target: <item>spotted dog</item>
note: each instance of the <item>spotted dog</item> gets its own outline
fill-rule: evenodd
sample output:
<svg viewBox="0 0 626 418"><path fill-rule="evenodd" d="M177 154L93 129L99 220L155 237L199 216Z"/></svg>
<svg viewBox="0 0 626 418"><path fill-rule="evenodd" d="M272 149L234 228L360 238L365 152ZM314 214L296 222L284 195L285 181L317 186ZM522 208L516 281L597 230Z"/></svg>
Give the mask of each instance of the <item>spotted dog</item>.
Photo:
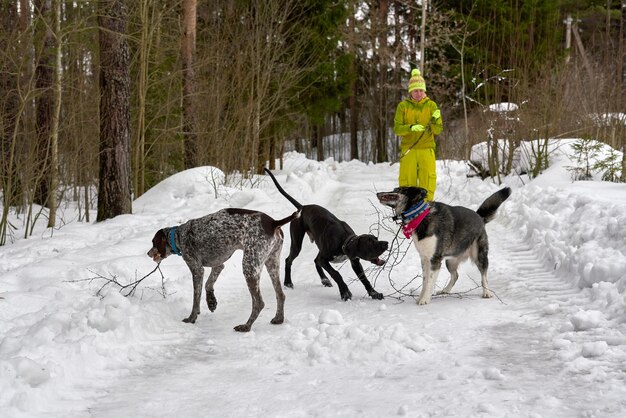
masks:
<svg viewBox="0 0 626 418"><path fill-rule="evenodd" d="M264 213L245 209L227 208L200 218L191 220L179 226L163 228L157 231L152 241L153 247L146 253L157 263L172 254L180 255L191 271L194 291L191 314L182 321L194 324L200 312L204 267L211 267L211 272L206 283L206 300L210 312L216 311L217 301L214 292L214 285L226 262L236 250L243 250L242 270L252 298L252 311L247 322L234 328L237 332L248 332L264 306L259 287L261 269L265 266L271 278L277 299L277 312L271 323L280 325L284 320L284 304L285 296L282 289L279 276L280 256L283 240L283 234L280 227L299 217L299 211L281 220L275 220Z"/></svg>
<svg viewBox="0 0 626 418"><path fill-rule="evenodd" d="M352 295L339 272L332 267L331 263L343 262L349 259L353 270L365 288L369 296L374 299L383 299L383 294L375 290L365 275L360 259L367 260L379 266L386 262L378 257L388 248L388 243L384 241L379 241L375 236L367 234L357 235L347 223L339 219L326 209L317 205L303 205L286 193L269 170L265 169L272 179L278 190L301 212L301 216L290 225L291 246L289 255L286 260L284 285L293 289L291 277L291 265L300 252L305 234L317 245L319 252L314 261L323 286L332 287L331 281L324 275L324 269L334 279L338 286L341 298L343 301L351 299Z"/></svg>
<svg viewBox="0 0 626 418"><path fill-rule="evenodd" d="M487 279L488 261L488 240L485 226L495 215L498 208L511 195L511 189L507 187L496 192L486 199L476 211L460 206L451 206L438 202L424 202L427 190L417 187L399 187L390 192L377 193L378 200L383 204L392 208L395 213L394 219L402 221L404 236L412 239L421 259L423 274L422 290L417 301L419 305L428 304L441 267L442 260L446 259L446 266L451 276L449 282L439 294L448 294L458 279L458 264L470 257L480 271L484 298L491 298Z"/></svg>

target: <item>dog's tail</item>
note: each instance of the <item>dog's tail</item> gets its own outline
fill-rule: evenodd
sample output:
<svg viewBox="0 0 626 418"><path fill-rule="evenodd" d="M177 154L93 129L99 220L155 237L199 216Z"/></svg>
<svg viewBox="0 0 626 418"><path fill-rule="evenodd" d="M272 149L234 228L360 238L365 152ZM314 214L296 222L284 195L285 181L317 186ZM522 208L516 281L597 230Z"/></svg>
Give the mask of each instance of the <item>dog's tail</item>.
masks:
<svg viewBox="0 0 626 418"><path fill-rule="evenodd" d="M277 180L268 168L264 168L264 171L269 175L276 186L280 193L288 199L298 210L302 209L303 205L301 204L288 194L280 185Z"/></svg>
<svg viewBox="0 0 626 418"><path fill-rule="evenodd" d="M278 220L273 220L272 228L274 232L274 234L279 234L282 238L282 233L280 229L280 227L294 220L295 219L300 217L301 210L299 208L298 210L289 216L285 218Z"/></svg>
<svg viewBox="0 0 626 418"><path fill-rule="evenodd" d="M478 215L482 218L485 224L492 220L495 216L497 210L502 203L509 197L511 193L511 189L508 187L506 187L496 192L486 199L476 211Z"/></svg>

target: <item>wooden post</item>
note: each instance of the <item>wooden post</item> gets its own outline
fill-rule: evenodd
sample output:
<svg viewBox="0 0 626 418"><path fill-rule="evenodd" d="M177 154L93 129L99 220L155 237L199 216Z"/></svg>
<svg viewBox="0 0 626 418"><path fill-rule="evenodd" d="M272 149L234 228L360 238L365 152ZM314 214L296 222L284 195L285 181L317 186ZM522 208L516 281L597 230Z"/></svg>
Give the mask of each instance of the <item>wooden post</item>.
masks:
<svg viewBox="0 0 626 418"><path fill-rule="evenodd" d="M581 55L584 65L589 77L593 79L593 72L583 45L578 32L578 28L576 22L573 25L573 33L576 43Z"/></svg>
<svg viewBox="0 0 626 418"><path fill-rule="evenodd" d="M571 40L572 26L573 18L569 14L566 19L562 22L566 24L566 35L565 46L566 54L565 63L569 63L571 56Z"/></svg>

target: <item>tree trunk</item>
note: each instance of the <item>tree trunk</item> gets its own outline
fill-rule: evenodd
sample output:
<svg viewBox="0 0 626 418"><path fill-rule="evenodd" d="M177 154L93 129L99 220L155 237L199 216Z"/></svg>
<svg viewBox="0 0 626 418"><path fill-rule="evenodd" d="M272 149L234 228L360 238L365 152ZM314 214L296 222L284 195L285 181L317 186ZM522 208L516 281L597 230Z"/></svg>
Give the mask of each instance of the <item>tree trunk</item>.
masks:
<svg viewBox="0 0 626 418"><path fill-rule="evenodd" d="M624 84L626 75L624 71L624 63L626 59L625 43L626 39L624 31L624 20L626 12L626 3L622 2L622 6L620 11L619 26L618 62L617 63L617 82L616 91L620 92L624 92ZM626 128L622 125L618 130L618 149L622 152L621 173L620 182L626 182ZM618 109L623 109L624 97L624 93L618 95Z"/></svg>
<svg viewBox="0 0 626 418"><path fill-rule="evenodd" d="M358 121L357 98L357 88L358 74L356 68L356 50L355 43L356 43L354 26L355 24L354 14L350 12L348 20L348 30L351 34L351 39L349 43L350 52L352 56L352 59L350 65L350 71L352 75L350 82L350 95L348 99L348 105L350 109L350 155L351 159L359 160L358 133Z"/></svg>
<svg viewBox="0 0 626 418"><path fill-rule="evenodd" d="M19 115L18 78L16 74L9 70L10 66L8 62L0 61L0 163L0 186L2 190L2 215L0 219L0 246L6 243L9 210L11 206L16 205L19 201L16 184L17 176L14 154L16 138L15 133ZM6 0L0 0L0 48L6 51L9 47L17 28L17 8L14 2Z"/></svg>
<svg viewBox="0 0 626 418"><path fill-rule="evenodd" d="M426 60L425 53L425 40L426 38L425 33L427 10L428 0L422 0L422 14L420 36L420 70L422 74L425 74L425 64Z"/></svg>
<svg viewBox="0 0 626 418"><path fill-rule="evenodd" d="M100 69L100 147L98 209L97 222L120 215L131 213L132 205L130 162L130 56L128 43L126 39L126 28L128 16L128 10L125 0L99 0L99 25Z"/></svg>
<svg viewBox="0 0 626 418"><path fill-rule="evenodd" d="M350 113L350 139L351 155L351 159L359 159L358 129L358 103L356 95L357 94L356 87L356 83L352 81L352 91L351 95L349 99Z"/></svg>
<svg viewBox="0 0 626 418"><path fill-rule="evenodd" d="M183 31L182 44L183 86L183 116L184 158L185 168L190 168L198 166L198 140L195 125L194 95L196 90L195 81L194 61L196 41L196 0L183 0Z"/></svg>
<svg viewBox="0 0 626 418"><path fill-rule="evenodd" d="M388 53L387 40L388 36L387 33L388 26L387 22L388 4L386 0L379 0L379 14L378 19L379 23L378 34L378 85L378 103L376 114L376 162L383 162L388 160L386 141L387 133L387 90L387 59Z"/></svg>
<svg viewBox="0 0 626 418"><path fill-rule="evenodd" d="M53 80L53 63L54 55L53 35L51 29L51 0L38 0L34 3L35 11L35 37L38 41L36 47L38 59L35 71L35 86L38 93L36 100L36 135L37 139L36 168L34 172L35 190L33 202L43 206L48 204L50 189L50 143L52 124L53 101L54 101L52 86Z"/></svg>
<svg viewBox="0 0 626 418"><path fill-rule="evenodd" d="M141 29L138 50L138 59L137 102L137 122L136 135L132 145L133 151L132 170L133 168L133 189L137 198L145 192L145 177L146 173L145 160L146 128L146 114L148 83L148 59L151 42L149 29L151 25L149 18L149 11L152 5L150 0L141 0L139 6L139 12L141 24Z"/></svg>
<svg viewBox="0 0 626 418"><path fill-rule="evenodd" d="M313 132L314 142L316 145L316 155L317 161L323 161L324 159L323 126L322 124L318 125L313 125Z"/></svg>
<svg viewBox="0 0 626 418"><path fill-rule="evenodd" d="M56 42L53 88L53 98L52 121L50 136L50 184L50 191L48 200L49 214L47 227L52 228L55 226L56 216L56 210L58 205L57 198L57 191L59 183L59 170L58 166L59 162L58 149L62 86L61 72L62 62L62 57L61 46L62 46L60 25L61 15L61 0L53 0L53 25Z"/></svg>
<svg viewBox="0 0 626 418"><path fill-rule="evenodd" d="M19 112L18 77L16 73L10 70L10 62L0 62L0 140L2 156L0 170L0 179L2 179L2 185L3 207L12 206L18 203L20 199L14 199L17 195L17 191L14 187L17 178L13 161L11 155L11 150ZM0 49L5 50L10 49L10 44L17 29L17 9L14 2L7 0L0 0L2 11L0 15Z"/></svg>
<svg viewBox="0 0 626 418"><path fill-rule="evenodd" d="M260 99L254 101L253 105L251 133L252 139L252 148L253 156L250 161L252 165L250 168L251 174L255 172L259 174L263 173L264 160L262 164L259 158L263 153L263 144L261 143L260 134L261 129L260 126L261 121L260 118L261 111L260 106L261 106Z"/></svg>
<svg viewBox="0 0 626 418"><path fill-rule="evenodd" d="M271 170L275 170L276 168L276 161L277 155L276 151L278 147L277 146L277 142L278 144L279 140L276 136L272 136L269 140L269 169Z"/></svg>

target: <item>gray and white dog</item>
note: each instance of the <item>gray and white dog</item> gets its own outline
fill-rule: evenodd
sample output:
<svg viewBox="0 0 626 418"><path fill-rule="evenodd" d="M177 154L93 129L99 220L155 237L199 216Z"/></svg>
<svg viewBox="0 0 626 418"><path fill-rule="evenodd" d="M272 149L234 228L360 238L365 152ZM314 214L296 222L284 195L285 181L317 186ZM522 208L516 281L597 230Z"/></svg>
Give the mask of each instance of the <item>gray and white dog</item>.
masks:
<svg viewBox="0 0 626 418"><path fill-rule="evenodd" d="M402 221L404 235L412 239L421 259L423 274L422 288L417 303L421 305L429 304L441 266L442 260L446 259L446 266L451 275L448 283L439 294L448 294L458 279L458 265L470 257L481 273L481 283L483 291L483 298L491 298L487 277L489 244L485 224L493 219L499 206L511 195L511 189L507 187L496 192L485 200L476 211L460 206L452 206L438 202L424 202L427 190L417 187L397 187L393 191L376 193L378 200L383 204L392 208L395 213L394 219Z"/></svg>
<svg viewBox="0 0 626 418"><path fill-rule="evenodd" d="M210 312L216 311L217 301L214 292L214 285L226 262L236 250L243 250L242 268L245 279L252 298L252 311L247 322L234 328L237 332L248 332L264 306L259 287L260 275L264 264L269 274L276 294L277 308L275 317L271 320L271 324L281 324L284 320L284 305L285 297L280 283L279 270L283 236L280 227L299 217L299 211L281 220L275 220L264 213L245 209L227 208L200 218L191 220L177 227L164 228L157 231L152 241L153 246L147 254L157 263L172 254L180 254L192 273L194 293L191 314L183 322L195 323L196 319L200 312L204 267L212 267L211 272L206 283L206 300Z"/></svg>

